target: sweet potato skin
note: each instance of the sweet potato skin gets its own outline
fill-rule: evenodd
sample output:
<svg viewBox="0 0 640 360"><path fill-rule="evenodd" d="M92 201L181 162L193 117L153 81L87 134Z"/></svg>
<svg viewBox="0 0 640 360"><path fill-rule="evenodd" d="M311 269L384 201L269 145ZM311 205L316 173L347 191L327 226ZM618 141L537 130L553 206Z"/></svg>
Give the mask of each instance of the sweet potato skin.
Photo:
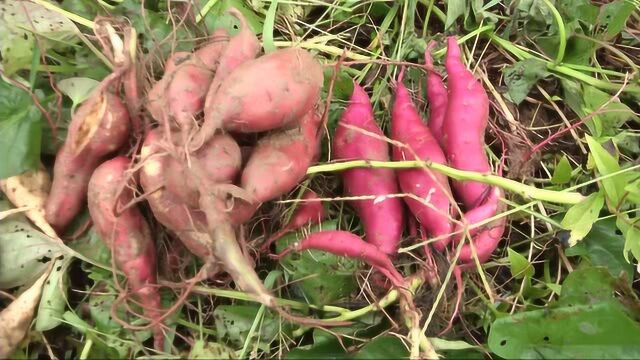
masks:
<svg viewBox="0 0 640 360"><path fill-rule="evenodd" d="M241 180L241 185L257 203L266 202L292 190L304 177L309 166L319 150L316 134L320 121L320 116L313 109L300 121L300 125L292 129L285 129L268 135L259 141L255 147L242 173Z"/></svg>
<svg viewBox="0 0 640 360"><path fill-rule="evenodd" d="M451 166L458 169L486 173L491 173L491 168L484 149L484 137L489 114L489 101L486 92L482 86L462 62L460 50L455 37L449 37L445 65L448 75L448 88L449 92L446 116L443 125L443 131L446 143L446 155ZM476 207L488 193L488 185L482 183L469 181L453 181L453 187L465 206L469 209Z"/></svg>
<svg viewBox="0 0 640 360"><path fill-rule="evenodd" d="M124 273L134 294L143 306L145 312L152 320L161 317L161 306L160 297L156 284L156 250L149 227L144 218L136 206L124 210L119 216L114 212L118 207L128 203L133 199L133 189L129 186L135 186L135 182L128 182L126 172L130 164L130 159L120 156L102 163L94 172L88 187L88 207L95 228L100 237L114 253L114 258L118 266ZM154 338L156 348L161 350L164 337L160 325L156 325ZM119 195L119 190L126 182L127 184Z"/></svg>
<svg viewBox="0 0 640 360"><path fill-rule="evenodd" d="M141 152L141 161L143 165L140 175L140 181L145 193L149 193L147 199L156 220L177 236L189 251L200 258L205 259L211 256L209 245L210 237L207 231L206 219L203 212L190 207L177 196L165 188L167 168L166 164L170 157L159 144L162 138L161 131L157 128L150 131L145 138Z"/></svg>
<svg viewBox="0 0 640 360"><path fill-rule="evenodd" d="M405 217L402 200L398 198L388 198L384 195L399 193L395 173L386 169L375 169L357 168L344 171L342 175L344 192L348 196L376 196L375 200L355 200L350 203L356 211L364 226L366 241L380 248L384 253L394 254L397 250L402 234L405 221ZM373 111L367 93L356 84L348 106L342 115L335 132L333 142L333 148L336 159L346 160L363 159L389 161L389 147L383 138L384 134L374 120ZM367 131L365 133L357 129Z"/></svg>
<svg viewBox="0 0 640 360"><path fill-rule="evenodd" d="M286 124L296 121L312 109L318 100L323 83L322 66L305 50L294 48L280 50L246 62L239 66L221 83L220 88L204 110L204 124L193 140L195 147L199 147L212 137L216 129L222 128L234 132L261 132L279 128ZM255 81L263 78L268 75L269 81Z"/></svg>
<svg viewBox="0 0 640 360"><path fill-rule="evenodd" d="M57 155L53 170L53 179L50 193L45 206L46 220L60 234L79 212L85 204L88 183L93 171L104 160L106 156L116 151L126 143L131 128L131 124L127 110L120 98L109 91L105 91L93 95L78 108L71 121L67 138Z"/></svg>
<svg viewBox="0 0 640 360"><path fill-rule="evenodd" d="M429 206L413 198L405 198L405 202L413 214L431 235L440 239L432 244L441 252L449 242L452 229L451 217L452 209L450 202L452 197L447 176L427 169L408 169L397 171L398 184L403 193L412 194L419 198L429 202ZM397 85L394 104L392 110L391 137L407 147L393 146L392 151L392 156L395 161L412 160L418 159L443 164L447 163L444 153L429 129L423 122L419 113L413 104L408 90L402 83L402 73L398 80Z"/></svg>
<svg viewBox="0 0 640 360"><path fill-rule="evenodd" d="M445 119L447 109L448 97L447 89L440 75L432 70L428 70L426 82L427 98L429 105L429 120L428 125L431 132L440 145L443 150L446 146L446 140L443 133L443 126ZM425 64L432 67L433 63L430 53L432 47L428 47L425 51L424 56L425 60Z"/></svg>

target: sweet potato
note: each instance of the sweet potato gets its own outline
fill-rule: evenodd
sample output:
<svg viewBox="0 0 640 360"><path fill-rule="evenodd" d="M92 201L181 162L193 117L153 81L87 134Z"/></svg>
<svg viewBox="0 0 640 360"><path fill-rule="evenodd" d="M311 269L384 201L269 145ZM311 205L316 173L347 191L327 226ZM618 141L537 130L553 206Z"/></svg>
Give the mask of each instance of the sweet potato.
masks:
<svg viewBox="0 0 640 360"><path fill-rule="evenodd" d="M177 236L189 251L204 260L212 255L209 247L210 239L208 232L204 213L190 207L183 202L174 194L165 188L166 183L167 165L166 165L171 156L164 152L160 143L162 137L160 130L156 128L147 134L141 152L141 162L143 166L140 175L140 181L145 193L149 193L147 199L156 220Z"/></svg>
<svg viewBox="0 0 640 360"><path fill-rule="evenodd" d="M242 173L241 180L241 185L257 203L269 201L293 189L305 175L308 168L319 149L316 135L320 120L320 116L313 109L300 121L300 125L292 129L287 129L272 133L261 139L255 147Z"/></svg>
<svg viewBox="0 0 640 360"><path fill-rule="evenodd" d="M289 247L276 256L279 258L293 251L301 251L311 249L325 251L340 256L363 260L387 277L392 282L394 286L402 288L405 286L404 277L396 270L387 254L383 253L380 249L373 245L364 241L359 237L347 231L320 231L312 234L300 241Z"/></svg>
<svg viewBox="0 0 640 360"><path fill-rule="evenodd" d="M451 196L448 179L445 175L426 169L408 169L397 172L398 183L403 193L412 194L421 199L428 201L429 205L412 198L405 198L406 203L413 214L431 236L440 238L433 244L438 250L442 251L449 242L452 229L451 219L452 209L450 202ZM442 164L446 164L446 158L439 145L429 129L423 122L411 99L409 92L403 83L403 69L398 79L392 111L391 130L391 138L405 145L407 147L393 146L392 156L395 161L410 160L424 160Z"/></svg>
<svg viewBox="0 0 640 360"><path fill-rule="evenodd" d="M394 254L400 242L404 225L404 212L402 200L398 198L388 198L384 195L398 193L398 186L394 172L387 169L356 168L344 171L342 175L344 192L349 196L376 196L376 200L355 200L351 202L363 224L366 241L376 246L386 254ZM372 108L367 94L360 86L354 85L353 93L349 104L343 113L336 129L333 141L333 148L336 159L348 160L363 159L389 161L389 147L383 138L384 134L375 121Z"/></svg>
<svg viewBox="0 0 640 360"><path fill-rule="evenodd" d="M325 214L324 208L321 201L312 201L318 199L318 195L311 189L307 189L303 194L301 198L304 202L299 203L287 224L265 241L261 248L264 251L268 249L271 244L289 232L296 230L310 224L317 224L324 218Z"/></svg>
<svg viewBox="0 0 640 360"><path fill-rule="evenodd" d="M443 133L443 126L447 110L448 96L447 90L440 75L432 70L428 70L427 77L427 98L429 105L429 118L428 125L431 132L440 145L443 150L446 146L446 140ZM424 54L425 64L430 67L433 67L433 62L430 53L432 45L427 47Z"/></svg>
<svg viewBox="0 0 640 360"><path fill-rule="evenodd" d="M162 78L156 82L154 84L147 94L146 103L146 108L150 115L157 121L161 123L163 122L163 118L164 108L166 105L165 96L164 96L167 86L167 82L174 74L177 66L190 59L193 55L187 52L175 52L167 60L165 64L164 73Z"/></svg>
<svg viewBox="0 0 640 360"><path fill-rule="evenodd" d="M109 154L113 153L126 143L131 127L129 116L126 108L118 96L108 90L100 91L100 89L81 105L73 116L70 124L67 138L57 155L53 171L53 180L50 193L46 203L45 212L47 220L55 230L61 233L79 212L85 203L88 183L92 173L95 169Z"/></svg>
<svg viewBox="0 0 640 360"><path fill-rule="evenodd" d="M206 143L214 134L217 129L223 128L230 131L245 132L260 132L278 128L286 124L299 120L314 107L318 100L323 83L323 75L322 66L305 50L293 48L279 50L253 60L248 61L239 66L221 83L220 87L204 110L204 123L194 138L192 149L196 149Z"/></svg>
<svg viewBox="0 0 640 360"><path fill-rule="evenodd" d="M445 65L448 75L448 88L449 92L447 110L443 127L443 132L446 139L446 155L451 166L457 169L486 173L491 173L491 168L483 146L485 131L487 125L489 112L489 101L486 92L482 86L462 62L460 49L454 37L449 37ZM489 186L483 183L468 181L453 181L453 187L467 209L475 208L488 193Z"/></svg>
<svg viewBox="0 0 640 360"><path fill-rule="evenodd" d="M220 57L218 66L212 83L208 91L205 103L205 107L212 101L222 82L232 71L245 62L255 58L261 49L261 44L255 35L251 30L245 18L239 10L232 8L227 11L239 20L240 24L240 31L230 40L223 53Z"/></svg>
<svg viewBox="0 0 640 360"><path fill-rule="evenodd" d="M204 172L208 179L214 183L232 183L240 172L241 160L241 150L233 138L228 135L219 134L214 136L207 144L191 155L190 161L192 166L196 163L203 168ZM171 157L167 159L167 173L165 173L167 189L176 195L181 201L194 208L198 208L198 200L199 194L197 186L194 182L192 176L188 174L190 165Z"/></svg>
<svg viewBox="0 0 640 360"><path fill-rule="evenodd" d="M58 237L55 231L50 225L45 218L45 206L51 185L51 181L49 175L41 165L40 168L35 170L31 170L15 176L0 180L0 189L5 193L8 200L18 208L25 207L30 208L25 211L25 216L45 234L50 237L54 238Z"/></svg>
<svg viewBox="0 0 640 360"><path fill-rule="evenodd" d="M157 286L156 271L156 254L155 245L148 225L137 207L129 207L117 216L114 212L118 207L128 203L133 199L135 182L126 172L131 162L127 157L119 156L103 163L95 170L90 180L88 188L88 205L90 214L97 233L104 242L113 252L115 262L126 276L133 293L141 304L146 315L154 322L161 317L161 302ZM154 345L156 349L162 350L164 337L160 323L155 325L154 332ZM123 191L119 192L124 185Z"/></svg>

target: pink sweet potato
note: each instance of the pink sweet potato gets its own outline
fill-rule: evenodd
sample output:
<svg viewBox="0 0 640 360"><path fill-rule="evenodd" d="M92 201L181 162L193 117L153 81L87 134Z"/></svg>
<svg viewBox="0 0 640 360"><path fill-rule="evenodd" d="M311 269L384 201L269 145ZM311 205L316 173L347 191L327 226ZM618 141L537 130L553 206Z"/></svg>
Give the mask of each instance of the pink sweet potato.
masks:
<svg viewBox="0 0 640 360"><path fill-rule="evenodd" d="M158 122L162 122L163 120L164 107L166 106L165 96L164 96L167 86L168 80L173 77L174 74L177 67L184 62L189 60L193 55L187 52L175 52L167 60L165 64L164 73L162 78L156 82L154 84L147 94L146 104L146 108L150 115Z"/></svg>
<svg viewBox="0 0 640 360"><path fill-rule="evenodd" d="M311 189L307 189L303 194L301 198L302 202L298 205L287 224L265 241L261 248L263 251L268 249L271 244L289 232L296 230L310 224L317 224L324 218L325 214L324 208L321 201L312 201L318 199L318 195Z"/></svg>
<svg viewBox="0 0 640 360"><path fill-rule="evenodd" d="M126 172L131 162L128 158L120 156L103 163L95 170L90 180L88 188L88 206L96 231L108 247L113 251L116 264L126 276L134 295L141 304L147 316L153 321L161 317L161 303L156 281L156 252L154 242L148 225L137 207L131 207L123 211L119 216L114 213L115 209L130 202L133 198L134 181L127 182L129 178ZM154 344L156 349L162 350L164 337L160 323L156 324L154 334ZM120 189L124 186L124 190L119 194Z"/></svg>
<svg viewBox="0 0 640 360"><path fill-rule="evenodd" d="M457 169L486 173L491 173L491 168L483 146L485 130L487 125L489 112L489 102L488 97L484 89L462 62L460 49L454 37L449 37L445 65L448 75L448 86L449 92L447 110L443 127L443 132L446 139L446 155L451 166ZM453 187L467 209L475 208L488 193L488 185L482 183L469 181L453 181Z"/></svg>
<svg viewBox="0 0 640 360"><path fill-rule="evenodd" d="M323 231L319 232L315 232L277 255L278 259L292 251L301 251L309 249L319 250L331 253L340 256L363 260L386 276L392 282L394 286L402 288L405 287L404 277L395 269L388 255L375 246L362 240L361 238L347 231Z"/></svg>
<svg viewBox="0 0 640 360"><path fill-rule="evenodd" d="M232 183L240 172L241 160L241 150L233 138L229 135L217 134L207 144L190 156L191 166L198 165L202 167L207 178L214 183ZM167 189L176 195L181 201L194 208L197 208L199 195L197 186L192 176L188 174L190 165L173 158L167 158L167 173L165 174Z"/></svg>
<svg viewBox="0 0 640 360"><path fill-rule="evenodd" d="M356 168L344 171L342 175L344 192L348 196L376 196L376 200L355 200L351 202L363 224L365 235L365 240L374 245L387 254L394 254L400 242L404 225L404 212L402 200L398 198L388 198L384 195L398 193L398 186L394 172L387 169ZM389 161L389 144L384 140L382 131L375 121L369 98L365 91L358 85L354 85L354 89L349 105L343 113L336 129L333 141L333 148L336 159L349 160L363 159Z"/></svg>
<svg viewBox="0 0 640 360"><path fill-rule="evenodd" d="M450 202L451 194L447 177L440 173L425 169L417 169L398 170L397 175L400 188L404 193L412 194L421 199L428 201L429 205L412 198L405 198L406 203L413 214L432 237L440 238L433 244L438 250L442 251L449 242L452 229L451 219L452 209ZM403 83L403 70L398 78L394 104L392 109L391 132L391 138L407 146L405 147L393 146L392 153L394 161L411 160L424 160L442 164L446 164L446 158L439 145L429 129L423 122L411 99L409 92Z"/></svg>
<svg viewBox="0 0 640 360"><path fill-rule="evenodd" d="M443 150L446 146L446 140L443 133L443 126L447 110L448 96L447 90L440 75L432 70L428 70L427 79L427 98L429 105L429 120L428 125L434 137L439 143ZM425 64L431 67L434 65L430 54L431 46L429 46L425 51L424 55L425 59Z"/></svg>
<svg viewBox="0 0 640 360"><path fill-rule="evenodd" d="M86 102L81 105L73 116L70 124L67 138L57 155L53 171L53 180L50 193L45 206L46 219L58 233L62 232L65 228L81 210L85 203L88 183L93 171L104 160L106 156L113 153L126 143L131 127L129 116L126 108L118 96L109 91L99 88Z"/></svg>
<svg viewBox="0 0 640 360"><path fill-rule="evenodd" d="M323 74L322 67L311 54L304 50L295 48L288 48L279 50L253 60L248 61L239 66L221 83L220 87L204 110L204 123L194 138L192 148L198 148L211 138L217 129L223 128L230 131L245 132L260 132L278 128L286 124L299 120L314 107L318 100L323 83Z"/></svg>
<svg viewBox="0 0 640 360"><path fill-rule="evenodd" d="M242 173L241 185L257 203L269 201L293 189L305 175L308 168L319 149L316 134L320 120L320 116L313 109L300 120L300 125L292 129L285 129L272 133L261 139L255 147Z"/></svg>
<svg viewBox="0 0 640 360"><path fill-rule="evenodd" d="M261 44L255 35L251 30L245 18L239 10L231 8L228 12L239 20L240 24L240 31L230 40L223 53L220 57L218 66L212 83L208 91L205 103L205 107L212 101L223 80L230 75L232 71L245 62L255 58L261 49Z"/></svg>
<svg viewBox="0 0 640 360"><path fill-rule="evenodd" d="M204 260L212 256L209 248L210 237L207 231L206 218L203 212L192 208L183 202L174 194L165 188L166 183L167 165L170 155L163 151L160 141L162 137L159 129L154 129L148 133L141 150L141 162L143 166L140 175L140 181L145 193L149 193L147 199L156 220L177 236L189 251Z"/></svg>

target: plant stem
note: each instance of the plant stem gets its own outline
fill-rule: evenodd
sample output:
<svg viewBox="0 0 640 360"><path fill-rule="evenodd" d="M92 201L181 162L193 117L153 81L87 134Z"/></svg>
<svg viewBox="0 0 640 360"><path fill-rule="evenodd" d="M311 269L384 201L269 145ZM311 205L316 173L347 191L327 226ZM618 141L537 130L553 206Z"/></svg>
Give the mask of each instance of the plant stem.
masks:
<svg viewBox="0 0 640 360"><path fill-rule="evenodd" d="M427 168L443 174L456 180L471 181L475 181L493 185L518 194L526 199L545 201L562 204L575 204L581 202L585 197L578 192L557 191L541 189L509 179L490 174L485 174L455 169L441 164L428 161L384 161L362 160L356 160L318 165L310 167L307 171L307 175L324 172L333 172L356 168L375 168L396 169Z"/></svg>
<svg viewBox="0 0 640 360"><path fill-rule="evenodd" d="M94 28L94 22L84 18L76 14L67 11L53 4L43 0L31 0L41 6L58 13L67 18L77 23L85 26L92 29Z"/></svg>
<svg viewBox="0 0 640 360"><path fill-rule="evenodd" d="M555 63L558 64L562 63L565 53L567 39L565 26L560 13L551 2L550 0L543 0L550 9L553 15L558 27L559 44L557 53Z"/></svg>

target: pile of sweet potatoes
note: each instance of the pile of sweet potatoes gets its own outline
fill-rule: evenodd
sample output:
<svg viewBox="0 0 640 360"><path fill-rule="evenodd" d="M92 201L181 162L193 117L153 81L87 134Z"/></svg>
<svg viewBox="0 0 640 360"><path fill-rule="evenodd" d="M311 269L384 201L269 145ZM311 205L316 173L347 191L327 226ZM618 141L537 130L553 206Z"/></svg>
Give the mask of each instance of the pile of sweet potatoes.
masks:
<svg viewBox="0 0 640 360"><path fill-rule="evenodd" d="M140 111L143 119L142 138L136 138L132 100L123 95L131 81L142 81L121 68L104 80L74 114L66 138L56 157L50 193L41 206L46 220L60 236L87 206L96 232L113 253L114 263L125 275L130 289L153 328L156 349L163 348L163 312L157 280L156 235L150 231L157 222L205 264L198 280L209 278L222 269L232 277L236 287L283 315L302 322L279 308L271 292L267 290L253 268L253 262L235 237L241 226L251 220L261 205L292 192L305 177L308 168L318 159L323 126L321 99L324 78L322 66L310 52L297 48L288 48L261 55L261 45L240 12L231 10L242 26L234 37L221 28L191 52L177 52L166 58L163 73L146 88ZM444 176L424 168L400 170L357 168L341 172L344 194L353 198L350 203L363 225L365 238L340 230L315 233L286 249L280 256L294 250L315 249L360 259L388 278L393 286L403 289L406 280L393 264L410 213L433 240L434 249L451 253L466 231L473 239L462 247L458 262L467 267L476 258L486 262L501 238L506 225L505 218L479 226L472 226L500 213L502 190L473 182L451 182ZM423 122L399 76L391 116L390 143L376 121L367 92L357 85L333 135L332 149L336 160L429 160L462 169L488 173L492 170L483 149L489 102L484 90L462 63L456 40L450 37L445 65L448 75L448 90L438 74L429 70L427 77L430 118L428 125ZM308 189L288 225L265 241L263 251L282 234L322 220L326 215L317 194ZM460 200L466 212L458 217L456 199ZM425 61L432 62L427 52Z"/></svg>

